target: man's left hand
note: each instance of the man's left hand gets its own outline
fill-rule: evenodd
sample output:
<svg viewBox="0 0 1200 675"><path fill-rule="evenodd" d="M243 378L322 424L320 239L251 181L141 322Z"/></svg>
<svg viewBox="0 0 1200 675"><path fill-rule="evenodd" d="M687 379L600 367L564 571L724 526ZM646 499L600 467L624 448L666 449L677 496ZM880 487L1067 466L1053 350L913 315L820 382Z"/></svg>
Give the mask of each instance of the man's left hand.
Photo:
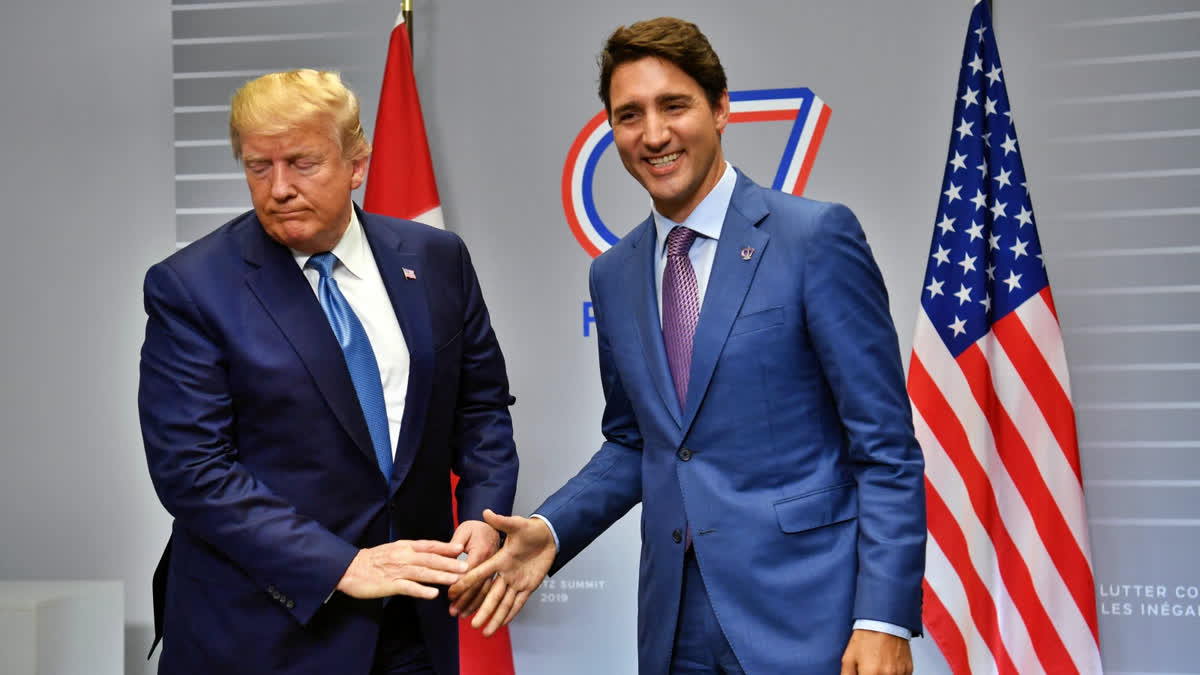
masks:
<svg viewBox="0 0 1200 675"><path fill-rule="evenodd" d="M853 631L847 647L842 658L841 675L911 675L914 671L909 641L900 637L877 631L860 629Z"/></svg>
<svg viewBox="0 0 1200 675"><path fill-rule="evenodd" d="M478 520L467 520L461 522L450 541L451 544L461 544L465 553L469 571L488 559L498 551L500 544L500 537L498 532L485 522ZM475 596L481 593L485 596L490 587L492 581L488 581L472 589L466 595L470 595L469 600L473 600Z"/></svg>

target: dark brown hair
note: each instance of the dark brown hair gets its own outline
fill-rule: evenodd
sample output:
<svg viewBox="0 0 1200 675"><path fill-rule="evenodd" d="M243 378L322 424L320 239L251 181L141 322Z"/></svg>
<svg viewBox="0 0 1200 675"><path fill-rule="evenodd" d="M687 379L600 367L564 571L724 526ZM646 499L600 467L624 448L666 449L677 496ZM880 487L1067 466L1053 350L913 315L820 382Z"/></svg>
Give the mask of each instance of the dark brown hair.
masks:
<svg viewBox="0 0 1200 675"><path fill-rule="evenodd" d="M711 106L716 106L727 88L726 75L718 57L707 38L695 24L674 17L660 17L617 28L609 37L598 59L600 70L599 95L607 112L611 115L610 87L613 72L618 65L648 57L657 57L674 64L699 84Z"/></svg>

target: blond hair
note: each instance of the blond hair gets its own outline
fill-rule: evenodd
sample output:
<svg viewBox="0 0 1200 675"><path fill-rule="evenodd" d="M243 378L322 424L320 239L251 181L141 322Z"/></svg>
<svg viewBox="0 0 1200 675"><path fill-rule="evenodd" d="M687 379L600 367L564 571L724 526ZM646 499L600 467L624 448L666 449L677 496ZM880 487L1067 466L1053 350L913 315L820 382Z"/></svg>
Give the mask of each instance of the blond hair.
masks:
<svg viewBox="0 0 1200 675"><path fill-rule="evenodd" d="M248 134L275 135L307 124L326 122L331 125L331 134L339 145L344 159L352 161L367 157L372 150L360 123L358 99L336 72L302 69L267 74L245 83L233 94L229 119L230 137L234 158L240 161L242 136Z"/></svg>

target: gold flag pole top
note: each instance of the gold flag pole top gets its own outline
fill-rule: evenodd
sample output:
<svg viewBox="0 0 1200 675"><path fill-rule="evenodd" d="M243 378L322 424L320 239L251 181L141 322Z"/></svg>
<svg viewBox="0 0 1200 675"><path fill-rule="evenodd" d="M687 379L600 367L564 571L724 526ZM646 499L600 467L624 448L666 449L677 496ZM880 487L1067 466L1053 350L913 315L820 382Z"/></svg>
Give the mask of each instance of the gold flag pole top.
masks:
<svg viewBox="0 0 1200 675"><path fill-rule="evenodd" d="M402 7L402 15L408 30L408 35L410 42L410 51L413 46L413 34L414 32L412 20L413 20L412 0L403 0Z"/></svg>

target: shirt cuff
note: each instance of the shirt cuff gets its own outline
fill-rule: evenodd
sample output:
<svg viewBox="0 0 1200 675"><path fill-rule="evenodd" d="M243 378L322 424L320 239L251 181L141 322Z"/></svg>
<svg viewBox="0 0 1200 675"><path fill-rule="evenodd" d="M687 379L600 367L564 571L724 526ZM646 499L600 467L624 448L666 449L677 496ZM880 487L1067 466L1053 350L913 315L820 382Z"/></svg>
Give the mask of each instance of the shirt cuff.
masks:
<svg viewBox="0 0 1200 675"><path fill-rule="evenodd" d="M860 619L854 622L853 627L854 630L862 629L885 633L899 637L906 640L912 639L912 633L909 629L889 623L880 621Z"/></svg>
<svg viewBox="0 0 1200 675"><path fill-rule="evenodd" d="M534 513L529 518L538 519L545 523L549 528L555 541L555 552L557 553L559 546L559 538L553 525L548 519L541 515Z"/></svg>

